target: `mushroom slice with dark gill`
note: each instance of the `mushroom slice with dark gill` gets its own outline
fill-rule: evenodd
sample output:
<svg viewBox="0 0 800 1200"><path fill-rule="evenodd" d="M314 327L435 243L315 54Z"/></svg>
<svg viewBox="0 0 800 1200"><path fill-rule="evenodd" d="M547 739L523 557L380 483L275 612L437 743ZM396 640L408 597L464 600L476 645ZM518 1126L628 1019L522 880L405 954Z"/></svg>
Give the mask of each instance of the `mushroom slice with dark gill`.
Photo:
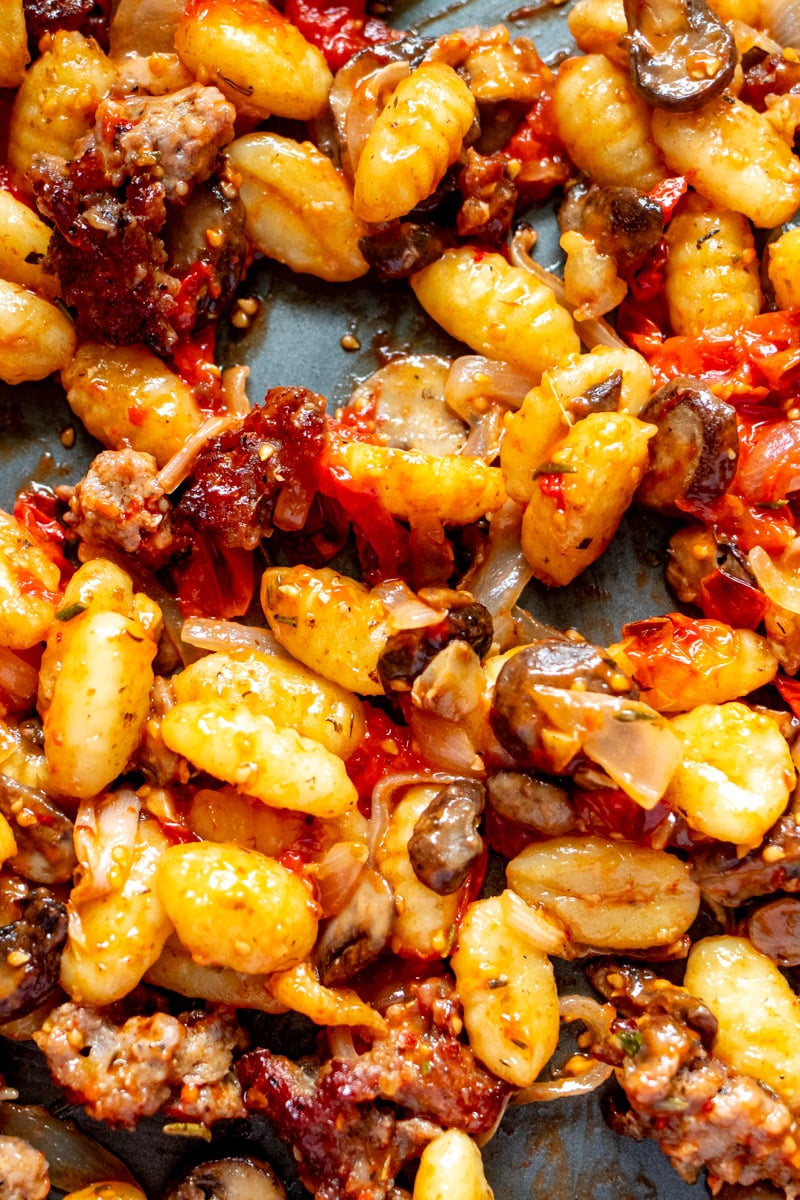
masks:
<svg viewBox="0 0 800 1200"><path fill-rule="evenodd" d="M477 828L485 801L484 785L474 780L465 779L452 782L440 790L418 819L408 843L409 856L413 870L419 881L439 895L453 894L464 884L470 871L483 852L484 842Z"/></svg>
<svg viewBox="0 0 800 1200"><path fill-rule="evenodd" d="M733 481L738 463L738 430L735 411L730 405L716 397L704 383L696 379L677 377L656 391L639 415L642 420L657 425L658 432L649 444L650 464L637 489L636 499L646 507L665 513L679 512L678 502L710 503L723 495Z"/></svg>
<svg viewBox="0 0 800 1200"><path fill-rule="evenodd" d="M377 958L388 942L395 916L394 896L388 883L372 867L364 867L354 892L343 909L321 926L316 953L316 961L321 982L326 986L332 986L348 979Z"/></svg>
<svg viewBox="0 0 800 1200"><path fill-rule="evenodd" d="M169 1192L166 1200L285 1200L285 1190L270 1166L262 1161L250 1158L227 1158L199 1164L192 1169L183 1181Z"/></svg>
<svg viewBox="0 0 800 1200"><path fill-rule="evenodd" d="M625 12L630 40L630 67L633 84L647 101L656 107L677 112L693 111L719 94L732 79L737 61L737 51L733 36L725 24L713 13L704 0L625 0Z"/></svg>
<svg viewBox="0 0 800 1200"><path fill-rule="evenodd" d="M54 994L58 986L60 970L61 954L67 935L67 914L65 905L49 896L45 889L35 889L24 902L18 919L0 929L0 1020L6 1021L18 1018L32 1011Z"/></svg>

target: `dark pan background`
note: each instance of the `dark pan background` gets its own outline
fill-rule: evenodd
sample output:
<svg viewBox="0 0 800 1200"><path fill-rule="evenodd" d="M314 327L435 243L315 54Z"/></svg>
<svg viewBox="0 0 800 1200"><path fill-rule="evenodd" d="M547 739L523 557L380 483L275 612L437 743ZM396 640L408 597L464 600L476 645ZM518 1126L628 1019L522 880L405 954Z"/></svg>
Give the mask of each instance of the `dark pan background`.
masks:
<svg viewBox="0 0 800 1200"><path fill-rule="evenodd" d="M405 285L376 286L372 281L332 286L262 260L254 265L243 291L261 298L259 313L248 333L223 335L221 352L226 363L245 362L252 368L247 390L252 402L259 402L269 387L302 384L327 396L332 407L346 401L354 384L378 367L377 345L417 352L458 353L461 349L428 320ZM497 1134L484 1151L488 1177L498 1200L689 1200L709 1196L704 1184L685 1185L652 1143L638 1144L611 1133L601 1112L613 1088L608 1086L599 1095L510 1110ZM296 1180L291 1156L260 1119L216 1129L211 1144L162 1134L160 1120L147 1120L133 1133L111 1131L89 1120L53 1088L35 1046L0 1041L0 1070L20 1091L22 1101L42 1103L73 1119L122 1158L153 1200L158 1200L191 1162L246 1151L269 1160L289 1187L292 1200L308 1196ZM569 588L551 591L535 585L527 590L524 601L538 617L561 627L575 626L601 644L615 640L624 621L651 616L675 607L662 579L667 526L637 512L628 517L606 556ZM51 380L12 389L0 383L0 506L10 510L18 489L34 481L52 486L78 480L97 447L75 422L57 382ZM512 10L500 0L461 0L442 9L440 0L396 1L390 23L431 35L472 24L488 25L508 21ZM572 46L566 23L570 5L545 5L510 22L515 35L533 36L543 57L551 63ZM310 1046L309 1030L299 1020L255 1018L254 1034L278 1052L297 1053ZM558 237L551 207L525 214L539 228L538 260L551 268L559 263ZM577 968L559 967L563 988L585 988ZM344 334L354 334L362 348L348 354L339 344ZM75 445L66 450L60 438L67 429L75 429Z"/></svg>

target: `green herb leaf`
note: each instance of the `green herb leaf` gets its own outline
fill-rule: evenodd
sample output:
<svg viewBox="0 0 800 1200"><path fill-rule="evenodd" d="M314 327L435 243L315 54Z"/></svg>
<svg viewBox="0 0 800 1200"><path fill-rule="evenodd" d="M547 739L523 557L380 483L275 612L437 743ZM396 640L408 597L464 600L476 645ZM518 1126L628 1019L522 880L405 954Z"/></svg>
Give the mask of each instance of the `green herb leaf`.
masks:
<svg viewBox="0 0 800 1200"><path fill-rule="evenodd" d="M642 1034L639 1030L629 1030L623 1029L618 1035L620 1044L624 1052L628 1055L632 1057L636 1055L642 1047L644 1043L644 1038Z"/></svg>
<svg viewBox="0 0 800 1200"><path fill-rule="evenodd" d="M57 611L54 618L59 621L65 622L86 611L87 606L79 602L75 602Z"/></svg>
<svg viewBox="0 0 800 1200"><path fill-rule="evenodd" d="M577 469L574 465L561 463L553 461L542 463L533 473L533 478L536 479L544 475L556 475L577 473Z"/></svg>

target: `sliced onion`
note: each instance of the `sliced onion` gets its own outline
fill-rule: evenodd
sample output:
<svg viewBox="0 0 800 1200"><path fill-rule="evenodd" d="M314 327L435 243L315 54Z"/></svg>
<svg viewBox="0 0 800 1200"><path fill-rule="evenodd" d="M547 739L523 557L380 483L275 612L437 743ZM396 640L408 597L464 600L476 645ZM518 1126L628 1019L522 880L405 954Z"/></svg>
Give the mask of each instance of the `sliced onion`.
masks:
<svg viewBox="0 0 800 1200"><path fill-rule="evenodd" d="M404 60L396 60L370 73L356 83L348 105L344 122L345 142L351 170L355 171L365 143L374 124L386 101L400 83L410 72L410 65Z"/></svg>
<svg viewBox="0 0 800 1200"><path fill-rule="evenodd" d="M76 904L107 895L123 886L132 862L141 806L141 801L135 792L128 788L120 788L116 793L81 801L74 824L74 843L80 869L79 881L71 894L71 898Z"/></svg>
<svg viewBox="0 0 800 1200"><path fill-rule="evenodd" d="M317 885L319 902L325 917L336 915L343 909L355 891L362 874L367 857L367 850L365 844L346 841L334 843L326 852L318 863L308 865L308 874L313 876Z"/></svg>
<svg viewBox="0 0 800 1200"><path fill-rule="evenodd" d="M0 691L4 692L14 704L23 707L28 707L33 701L36 695L38 684L38 672L13 651L4 647L0 647Z"/></svg>
<svg viewBox="0 0 800 1200"><path fill-rule="evenodd" d="M432 659L414 681L411 694L413 704L450 721L462 720L479 709L485 689L485 678L478 655L466 642L457 639L450 642Z"/></svg>
<svg viewBox="0 0 800 1200"><path fill-rule="evenodd" d="M473 776L482 774L484 770L483 761L473 743L465 726L459 722L450 721L431 712L412 707L409 722L415 740L423 756L437 767L461 775Z"/></svg>
<svg viewBox="0 0 800 1200"><path fill-rule="evenodd" d="M348 1060L356 1059L358 1055L354 1044L352 1027L344 1025L338 1026L329 1026L327 1030L328 1042L332 1057L337 1059Z"/></svg>
<svg viewBox="0 0 800 1200"><path fill-rule="evenodd" d="M533 573L521 547L520 533L524 509L514 501L509 500L492 516L488 541L478 562L464 578L460 586L471 592L474 598L488 609L494 619L496 636L498 620L510 614Z"/></svg>
<svg viewBox="0 0 800 1200"><path fill-rule="evenodd" d="M21 1105L4 1103L0 1105L0 1134L24 1139L47 1157L51 1184L66 1194L91 1186L99 1180L112 1180L135 1185L136 1181L121 1160L80 1131L72 1122L56 1119L44 1108L37 1105Z"/></svg>
<svg viewBox="0 0 800 1200"><path fill-rule="evenodd" d="M763 547L755 545L748 555L748 563L759 587L771 602L792 613L800 614L800 570L788 570L773 559Z"/></svg>
<svg viewBox="0 0 800 1200"><path fill-rule="evenodd" d="M444 392L445 403L463 420L471 423L485 411L489 401L498 401L510 408L519 408L528 392L534 385L534 378L520 373L506 363L491 360L479 355L464 355L454 361L447 376Z"/></svg>
<svg viewBox="0 0 800 1200"><path fill-rule="evenodd" d="M250 368L242 364L226 368L222 372L222 386L225 403L229 414L237 418L244 418L250 411L250 402L246 392L246 382L249 376Z"/></svg>
<svg viewBox="0 0 800 1200"><path fill-rule="evenodd" d="M175 54L175 31L186 0L119 0L113 15L109 30L110 53L112 57L118 57L133 51L145 56L156 53Z"/></svg>
<svg viewBox="0 0 800 1200"><path fill-rule="evenodd" d="M186 441L183 445L167 462L154 479L154 486L161 494L171 494L189 475L195 458L207 441L239 423L241 418L232 414L208 417L201 425Z"/></svg>
<svg viewBox="0 0 800 1200"><path fill-rule="evenodd" d="M782 47L789 47L800 50L800 3L796 0L761 0L760 13L760 22Z"/></svg>
<svg viewBox="0 0 800 1200"><path fill-rule="evenodd" d="M567 302L563 280L537 263L530 257L530 251L535 243L536 235L532 228L523 224L518 229L511 241L509 248L509 257L512 264L530 272L542 283L551 289L560 305L572 313L574 307ZM609 323L601 318L575 322L581 340L585 346L591 349L598 345L628 349L627 344L619 336Z"/></svg>
<svg viewBox="0 0 800 1200"><path fill-rule="evenodd" d="M662 798L682 756L680 742L662 718L648 705L603 693L572 690L544 686L536 689L537 706L558 728L577 737L581 749L605 770L611 779L643 808L650 809Z"/></svg>
<svg viewBox="0 0 800 1200"><path fill-rule="evenodd" d="M501 902L503 913L508 925L528 941L531 946L544 953L568 960L574 959L567 930L558 918L541 907L529 904L515 893L507 889L501 894Z"/></svg>
<svg viewBox="0 0 800 1200"><path fill-rule="evenodd" d="M419 600L406 583L398 578L378 584L371 593L381 599L390 613L388 625L391 632L429 627L440 624L445 615L440 609L435 609Z"/></svg>
<svg viewBox="0 0 800 1200"><path fill-rule="evenodd" d="M371 810L367 840L368 862L372 864L387 828L394 805L396 793L417 785L437 784L443 786L459 779L461 775L438 772L404 771L387 775L377 783L373 789L371 800Z"/></svg>
<svg viewBox="0 0 800 1200"><path fill-rule="evenodd" d="M233 649L255 650L276 657L287 659L291 657L268 629L256 626L248 626L220 618L206 618L192 617L183 622L180 635L183 642L191 646L210 651L227 651Z"/></svg>
<svg viewBox="0 0 800 1200"><path fill-rule="evenodd" d="M506 409L496 403L491 405L485 414L474 421L470 434L461 451L461 456L481 459L489 465L499 456L504 432L504 418Z"/></svg>
<svg viewBox="0 0 800 1200"><path fill-rule="evenodd" d="M600 1086L611 1076L613 1069L610 1065L582 1056L575 1056L565 1065L568 1072L552 1080L538 1081L515 1094L511 1102L516 1106L586 1094ZM578 1020L584 1023L594 1044L606 1042L616 1013L611 1004L601 1005L591 997L575 994L569 994L559 998L560 1017L563 1022L568 1023ZM579 1074L570 1073L579 1068Z"/></svg>

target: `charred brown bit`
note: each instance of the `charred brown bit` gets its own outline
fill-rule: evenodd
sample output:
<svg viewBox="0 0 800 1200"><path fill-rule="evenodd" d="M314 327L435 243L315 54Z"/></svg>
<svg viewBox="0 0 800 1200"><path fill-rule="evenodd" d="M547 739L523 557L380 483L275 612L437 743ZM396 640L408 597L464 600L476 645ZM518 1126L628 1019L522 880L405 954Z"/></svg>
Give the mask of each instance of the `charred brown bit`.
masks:
<svg viewBox="0 0 800 1200"><path fill-rule="evenodd" d="M63 299L76 310L76 325L84 337L124 344L143 341L155 349L168 350L177 338L170 321L180 283L166 271L166 253L158 235L167 217L162 186L145 175L138 175L116 192L106 181L101 157L96 150L87 150L80 158L68 164L52 156L39 156L30 171L40 210L55 226L44 265L59 276Z"/></svg>
<svg viewBox="0 0 800 1200"><path fill-rule="evenodd" d="M748 1185L764 1180L795 1193L800 1177L797 1123L786 1105L755 1079L737 1072L711 1055L717 1021L702 1002L643 967L604 963L587 968L593 985L616 1006L618 1014L607 1039L591 1048L592 1055L617 1067L617 1077L631 1106L628 1112L613 1114L614 1129L637 1139L654 1138L682 1177L692 1183L704 1167L714 1182Z"/></svg>
<svg viewBox="0 0 800 1200"><path fill-rule="evenodd" d="M244 1035L230 1010L185 1013L176 1018L161 1011L149 1016L133 1016L119 1026L102 1010L69 1002L54 1010L34 1039L45 1056L54 1079L72 1101L84 1105L89 1115L108 1124L132 1128L143 1117L162 1111L176 1118L210 1125L219 1119L244 1117L239 1085L232 1067L233 1053L245 1045Z"/></svg>
<svg viewBox="0 0 800 1200"><path fill-rule="evenodd" d="M359 247L364 257L380 278L385 280L405 278L440 258L452 240L447 231L430 222L398 221L372 226L369 234L360 239Z"/></svg>
<svg viewBox="0 0 800 1200"><path fill-rule="evenodd" d="M30 40L36 44L44 34L53 34L59 30L78 31L85 35L94 37L105 49L108 45L108 26L111 8L110 0L23 0L26 30Z"/></svg>
<svg viewBox="0 0 800 1200"><path fill-rule="evenodd" d="M341 911L321 924L315 954L320 980L327 987L347 980L376 959L388 943L395 917L395 902L391 887L379 873L370 867L364 867L354 892Z"/></svg>
<svg viewBox="0 0 800 1200"><path fill-rule="evenodd" d="M579 420L591 413L618 411L622 390L623 373L620 369L610 375L607 379L586 389L583 394L570 400L566 406L570 414Z"/></svg>
<svg viewBox="0 0 800 1200"><path fill-rule="evenodd" d="M94 545L117 547L126 553L142 555L148 563L161 561L169 549L172 539L169 516L170 506L156 482L158 467L155 458L149 454L128 449L114 451L103 451L93 459L85 476L75 487L70 500L74 531L81 540Z"/></svg>
<svg viewBox="0 0 800 1200"><path fill-rule="evenodd" d="M59 985L61 954L67 935L67 917L66 906L42 889L36 889L23 901L18 919L0 929L0 1021L14 1020L30 1012L55 995Z"/></svg>
<svg viewBox="0 0 800 1200"><path fill-rule="evenodd" d="M483 852L484 844L478 828L485 801L485 788L480 782L465 779L453 782L441 789L417 820L408 845L410 861L416 876L424 884L439 895L449 895L459 890Z"/></svg>
<svg viewBox="0 0 800 1200"><path fill-rule="evenodd" d="M731 80L738 60L735 42L731 31L703 0L625 0L625 12L630 40L630 68L634 85L648 102L656 107L679 112L694 111L722 92Z"/></svg>
<svg viewBox="0 0 800 1200"><path fill-rule="evenodd" d="M316 466L326 443L325 399L303 388L271 388L263 406L254 408L236 428L229 429L207 442L197 456L192 471L192 482L175 509L175 526L217 535L225 546L252 549L276 527L285 530L301 529L316 490Z"/></svg>
<svg viewBox="0 0 800 1200"><path fill-rule="evenodd" d="M234 109L217 89L195 85L162 97L134 96L107 99L99 104L95 129L77 144L72 162L48 155L36 156L30 173L40 209L55 225L45 265L59 275L63 299L76 310L76 325L83 336L120 344L143 341L162 354L172 348L180 331L194 322L194 308L178 302L182 279L169 262L162 235L171 206L189 203L194 187L208 179L222 148L233 136ZM199 261L212 271L207 253Z"/></svg>
<svg viewBox="0 0 800 1200"><path fill-rule="evenodd" d="M758 111L765 111L767 98L797 91L800 86L800 62L794 61L783 52L769 54L755 46L751 51L744 55L742 60L743 82L740 99L753 107Z"/></svg>
<svg viewBox="0 0 800 1200"><path fill-rule="evenodd" d="M44 1200L50 1192L50 1182L47 1159L41 1152L19 1137L0 1135L0 1181L4 1200Z"/></svg>
<svg viewBox="0 0 800 1200"><path fill-rule="evenodd" d="M492 729L503 747L511 753L518 765L544 771L549 769L549 759L541 740L542 716L537 703L537 689L542 686L625 694L635 699L635 688L606 653L588 642L554 637L535 642L525 647L506 662L497 677L490 717Z"/></svg>
<svg viewBox="0 0 800 1200"><path fill-rule="evenodd" d="M656 425L658 432L649 444L649 466L636 493L637 501L660 512L677 512L679 502L709 503L719 498L733 482L738 460L738 428L734 408L717 397L700 380L678 377L666 384L655 393L640 414L641 419Z"/></svg>
<svg viewBox="0 0 800 1200"><path fill-rule="evenodd" d="M465 163L458 176L458 185L464 199L456 220L457 233L463 238L477 238L495 245L503 243L509 234L517 201L517 190L511 178L507 159L501 155L483 156L470 147L465 153Z"/></svg>
<svg viewBox="0 0 800 1200"><path fill-rule="evenodd" d="M453 641L461 641L471 646L480 659L487 653L492 643L493 627L491 615L485 606L475 601L469 593L449 592L445 589L435 589L436 595L431 594L432 606L443 609L443 618L440 623L422 628L399 631L389 637L378 661L378 669L382 685L387 693L409 691L414 681L441 650ZM426 603L424 588L420 597Z"/></svg>
<svg viewBox="0 0 800 1200"><path fill-rule="evenodd" d="M405 1163L417 1158L427 1142L444 1129L457 1127L475 1136L492 1128L501 1111L509 1089L477 1062L472 1052L461 1040L461 1012L450 980L442 977L414 985L408 998L387 1008L388 1035L375 1041L370 1049L352 1058L299 1065L263 1050L249 1052L238 1064L248 1110L268 1114L281 1137L292 1146L302 1181L321 1200L340 1200L358 1196L362 1200L383 1200L392 1195L396 1176Z"/></svg>

